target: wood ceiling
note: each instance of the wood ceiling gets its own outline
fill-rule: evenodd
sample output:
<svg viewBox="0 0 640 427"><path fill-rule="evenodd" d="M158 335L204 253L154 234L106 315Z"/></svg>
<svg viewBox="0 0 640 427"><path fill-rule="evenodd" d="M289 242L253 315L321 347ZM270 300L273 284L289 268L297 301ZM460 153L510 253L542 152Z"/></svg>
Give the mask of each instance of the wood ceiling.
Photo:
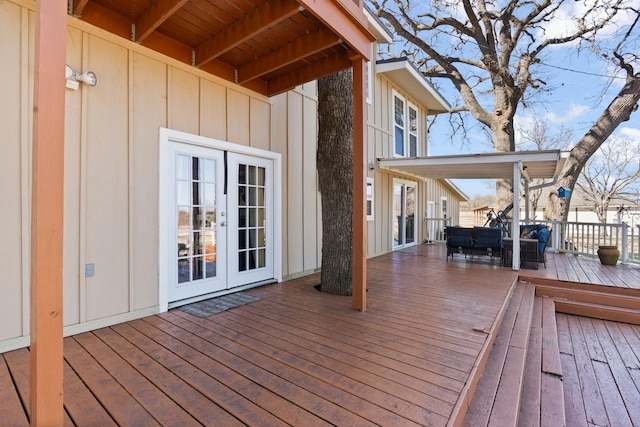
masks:
<svg viewBox="0 0 640 427"><path fill-rule="evenodd" d="M369 58L369 46L373 38L367 29L361 0L93 0L71 0L70 9L72 15L108 31L141 44L154 50L271 97L298 85L350 67L356 57Z"/></svg>

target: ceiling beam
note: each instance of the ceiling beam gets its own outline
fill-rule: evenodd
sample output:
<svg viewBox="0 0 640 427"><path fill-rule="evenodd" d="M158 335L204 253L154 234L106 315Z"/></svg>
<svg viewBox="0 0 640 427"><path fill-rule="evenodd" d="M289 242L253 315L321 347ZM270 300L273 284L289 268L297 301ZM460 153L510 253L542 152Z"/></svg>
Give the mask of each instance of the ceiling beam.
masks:
<svg viewBox="0 0 640 427"><path fill-rule="evenodd" d="M307 65L270 80L267 83L267 96L273 96L284 92L304 83L315 80L319 78L351 67L352 63L350 51L343 51L330 56L324 59L307 64Z"/></svg>
<svg viewBox="0 0 640 427"><path fill-rule="evenodd" d="M77 17L81 16L83 11L89 0L78 0L77 2L71 3L74 5L74 9L72 11L72 15Z"/></svg>
<svg viewBox="0 0 640 427"><path fill-rule="evenodd" d="M283 21L300 12L300 7L297 1L293 0L285 0L276 2L266 2L252 14L247 16L242 20L236 22L196 48L196 65L200 66L222 55L270 27L274 26Z"/></svg>
<svg viewBox="0 0 640 427"><path fill-rule="evenodd" d="M366 18L362 9L361 4L357 5L353 0L326 0L322 1L312 0L299 0L300 4L310 13L314 15L322 22L333 31L337 33L354 50L362 57L369 61L371 54L371 43L375 41L375 36L366 28Z"/></svg>
<svg viewBox="0 0 640 427"><path fill-rule="evenodd" d="M286 66L306 57L314 55L322 51L337 45L340 43L340 38L335 34L324 28L317 30L286 45L268 56L262 58L251 62L243 66L238 69L238 83L241 84L265 75L275 70Z"/></svg>
<svg viewBox="0 0 640 427"><path fill-rule="evenodd" d="M157 0L152 3L150 8L136 20L136 42L142 42L161 25L186 4L189 0Z"/></svg>

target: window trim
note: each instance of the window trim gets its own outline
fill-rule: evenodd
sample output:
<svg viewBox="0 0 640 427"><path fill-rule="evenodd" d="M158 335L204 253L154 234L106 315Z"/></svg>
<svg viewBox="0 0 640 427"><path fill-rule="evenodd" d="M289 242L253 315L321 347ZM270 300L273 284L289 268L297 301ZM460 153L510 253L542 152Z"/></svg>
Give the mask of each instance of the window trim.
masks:
<svg viewBox="0 0 640 427"><path fill-rule="evenodd" d="M396 157L403 158L414 157L411 154L411 137L415 136L416 143L415 150L415 157L421 156L420 155L422 150L420 148L421 144L420 137L421 128L420 123L420 109L413 103L408 100L394 89L392 92L391 115L392 123L393 149L393 156ZM402 153L397 153L396 127L400 128L396 122L396 98L402 102L403 106L403 128L402 126L403 138ZM411 132L411 126L409 122L411 111L415 111L416 120L415 132Z"/></svg>
<svg viewBox="0 0 640 427"><path fill-rule="evenodd" d="M406 129L406 118L407 106L406 99L393 89L392 93L391 114L392 123L393 149L393 153L394 157L406 157L406 138L407 134ZM403 150L402 154L397 152L396 129L397 125L396 120L396 98L402 102L403 106L403 110L402 115L403 121L402 125L403 139L402 146ZM398 126L399 130L401 128Z"/></svg>

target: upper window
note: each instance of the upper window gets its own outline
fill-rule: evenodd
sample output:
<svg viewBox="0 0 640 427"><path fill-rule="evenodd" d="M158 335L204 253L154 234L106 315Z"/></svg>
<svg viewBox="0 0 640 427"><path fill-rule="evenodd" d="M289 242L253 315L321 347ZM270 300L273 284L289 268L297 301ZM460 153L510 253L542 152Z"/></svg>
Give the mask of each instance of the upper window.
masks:
<svg viewBox="0 0 640 427"><path fill-rule="evenodd" d="M419 155L418 144L419 127L418 112L417 107L405 101L403 97L394 92L393 97L394 135L394 152L395 156L404 157L415 157Z"/></svg>

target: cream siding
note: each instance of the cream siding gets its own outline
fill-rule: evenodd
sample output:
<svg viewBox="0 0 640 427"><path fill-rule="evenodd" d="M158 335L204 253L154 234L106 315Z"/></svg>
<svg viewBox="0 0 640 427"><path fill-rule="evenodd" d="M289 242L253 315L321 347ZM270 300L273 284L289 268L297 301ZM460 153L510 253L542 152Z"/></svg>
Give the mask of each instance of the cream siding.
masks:
<svg viewBox="0 0 640 427"><path fill-rule="evenodd" d="M98 86L66 91L65 143L64 320L67 333L74 333L150 314L158 310L158 200L159 128L164 127L282 153L283 158L282 177L282 238L285 254L276 254L284 278L319 269L319 205L315 169L316 96L315 84L269 99L69 17L67 62L77 71L93 70L98 78ZM4 96L0 108L0 191L4 199L0 216L0 270L2 274L3 296L0 300L0 352L28 344L29 319L30 149L33 51L33 5L6 1L0 3L0 57L4 58L0 72L0 92ZM94 277L85 277L85 264L94 264Z"/></svg>
<svg viewBox="0 0 640 427"><path fill-rule="evenodd" d="M415 222L417 228L416 243L420 244L427 239L427 231L425 222L427 202L434 201L438 207L443 195L449 200L448 209L448 216L455 225L459 220L459 197L439 181L414 177L376 169L368 172L368 176L375 178L374 191L374 221L368 221L367 244L368 257L374 257L393 250L392 233L393 182L394 178L403 179L417 182L418 203L416 207ZM373 99L368 111L368 130L369 160L374 161L378 158L389 158L394 156L393 123L393 92L403 97L405 102L417 107L419 124L418 135L419 156L427 156L427 136L425 131L427 110L408 94L403 91L384 75L375 74L375 69L373 73L375 77ZM436 216L440 214L436 208Z"/></svg>

